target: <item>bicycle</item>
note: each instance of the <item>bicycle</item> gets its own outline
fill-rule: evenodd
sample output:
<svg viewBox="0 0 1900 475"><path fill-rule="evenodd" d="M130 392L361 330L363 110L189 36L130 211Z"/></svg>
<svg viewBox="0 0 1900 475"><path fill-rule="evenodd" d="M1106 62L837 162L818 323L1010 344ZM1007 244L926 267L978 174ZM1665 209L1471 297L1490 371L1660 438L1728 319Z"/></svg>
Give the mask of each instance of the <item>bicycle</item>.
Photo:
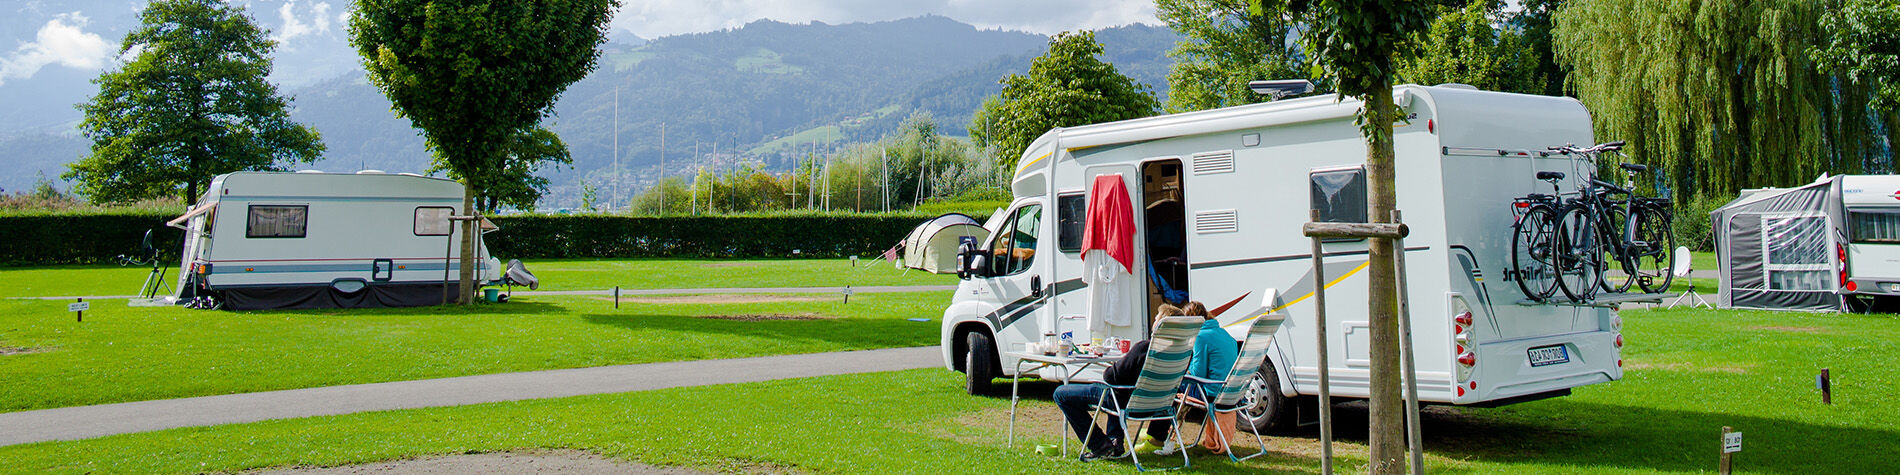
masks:
<svg viewBox="0 0 1900 475"><path fill-rule="evenodd" d="M1619 163L1626 176L1625 187L1603 181L1594 176L1597 160L1602 153L1619 151L1624 142L1612 142L1585 148L1572 146L1550 147L1552 151L1581 156L1593 172L1578 197L1565 204L1557 220L1559 287L1572 301L1589 301L1600 290L1616 293L1626 292L1635 284L1647 293L1666 291L1673 279L1671 253L1674 244L1669 199L1636 196L1633 192L1635 174L1648 171L1643 164ZM1624 272L1619 282L1608 278L1606 258L1615 260Z"/></svg>
<svg viewBox="0 0 1900 475"><path fill-rule="evenodd" d="M1556 231L1556 221L1562 206L1560 182L1566 175L1562 172L1541 171L1536 173L1536 179L1550 182L1554 192L1548 195L1536 193L1512 200L1514 217L1511 268L1506 275L1515 281L1522 292L1532 301L1546 301L1558 290L1555 258L1557 254Z"/></svg>

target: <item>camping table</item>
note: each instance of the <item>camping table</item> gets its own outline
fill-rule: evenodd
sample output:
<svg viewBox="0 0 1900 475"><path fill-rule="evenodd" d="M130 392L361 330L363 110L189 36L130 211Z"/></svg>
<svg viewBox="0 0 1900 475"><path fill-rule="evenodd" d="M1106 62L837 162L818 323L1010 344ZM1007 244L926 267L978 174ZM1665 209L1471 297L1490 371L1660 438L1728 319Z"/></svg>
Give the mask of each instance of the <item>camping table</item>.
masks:
<svg viewBox="0 0 1900 475"><path fill-rule="evenodd" d="M1066 385L1076 376L1091 366L1099 365L1105 367L1110 366L1126 355L1107 355L1103 356L1085 355L1070 356L1062 355L1045 355L1040 353L1006 352L1005 356L1017 358L1016 371L1012 378L1011 395L1010 423L1007 447L1013 447L1013 439L1019 398L1018 387L1026 365L1033 364L1027 371L1039 371L1044 368L1055 366L1063 366L1062 381ZM1059 436L1062 446L1062 454L1066 456L1066 445L1067 435L1061 433L1070 430L1065 414L1058 410L1063 419L1063 424L1059 431Z"/></svg>

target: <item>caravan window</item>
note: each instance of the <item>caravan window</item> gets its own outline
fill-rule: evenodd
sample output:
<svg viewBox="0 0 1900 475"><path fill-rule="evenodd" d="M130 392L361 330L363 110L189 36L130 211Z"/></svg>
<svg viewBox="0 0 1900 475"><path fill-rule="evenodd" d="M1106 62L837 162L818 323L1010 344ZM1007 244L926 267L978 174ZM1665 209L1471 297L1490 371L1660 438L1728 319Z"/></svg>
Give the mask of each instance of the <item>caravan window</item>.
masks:
<svg viewBox="0 0 1900 475"><path fill-rule="evenodd" d="M306 236L308 206L250 205L247 220L246 238L302 238Z"/></svg>
<svg viewBox="0 0 1900 475"><path fill-rule="evenodd" d="M1855 243L1900 243L1900 209L1891 211L1850 211L1851 240Z"/></svg>
<svg viewBox="0 0 1900 475"><path fill-rule="evenodd" d="M1075 253L1080 252L1083 242L1085 231L1087 196L1081 193L1059 195L1057 199L1058 215L1058 248L1065 253Z"/></svg>
<svg viewBox="0 0 1900 475"><path fill-rule="evenodd" d="M992 257L992 275L1000 276L1016 274L1027 270L1034 259L1041 215L1041 204L1029 204L1018 209L1010 215L995 237L991 247Z"/></svg>
<svg viewBox="0 0 1900 475"><path fill-rule="evenodd" d="M453 214L453 207L419 207L415 209L413 229L413 233L418 236L446 236L450 234L452 228L450 218Z"/></svg>
<svg viewBox="0 0 1900 475"><path fill-rule="evenodd" d="M1368 223L1367 185L1364 167L1351 168L1317 171L1310 174L1311 208L1320 212L1320 222L1352 223Z"/></svg>

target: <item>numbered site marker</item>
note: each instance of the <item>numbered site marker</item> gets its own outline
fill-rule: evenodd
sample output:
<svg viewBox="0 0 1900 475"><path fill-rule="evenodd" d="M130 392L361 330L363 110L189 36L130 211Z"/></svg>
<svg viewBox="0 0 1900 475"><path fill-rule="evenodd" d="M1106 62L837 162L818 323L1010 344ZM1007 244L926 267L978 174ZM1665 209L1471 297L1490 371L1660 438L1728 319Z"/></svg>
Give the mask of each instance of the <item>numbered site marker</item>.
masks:
<svg viewBox="0 0 1900 475"><path fill-rule="evenodd" d="M1742 451L1742 432L1734 432L1731 427L1725 426L1722 429L1722 449L1718 469L1719 473L1723 475L1728 475L1731 471L1732 463L1731 458L1733 454Z"/></svg>
<svg viewBox="0 0 1900 475"><path fill-rule="evenodd" d="M75 303L68 303L68 311L76 313L76 321L83 322L83 311L88 310L89 308L89 303L84 301L83 298L78 298Z"/></svg>

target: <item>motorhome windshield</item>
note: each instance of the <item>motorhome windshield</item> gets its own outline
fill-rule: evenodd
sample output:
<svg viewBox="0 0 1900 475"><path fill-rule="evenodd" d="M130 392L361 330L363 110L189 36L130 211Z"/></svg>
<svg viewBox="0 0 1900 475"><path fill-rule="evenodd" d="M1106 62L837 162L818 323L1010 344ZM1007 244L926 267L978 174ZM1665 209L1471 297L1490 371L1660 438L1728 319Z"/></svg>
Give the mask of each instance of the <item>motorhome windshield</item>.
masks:
<svg viewBox="0 0 1900 475"><path fill-rule="evenodd" d="M1900 209L1885 210L1875 209L1873 210L1853 210L1849 212L1851 233L1850 238L1854 243L1900 243Z"/></svg>

